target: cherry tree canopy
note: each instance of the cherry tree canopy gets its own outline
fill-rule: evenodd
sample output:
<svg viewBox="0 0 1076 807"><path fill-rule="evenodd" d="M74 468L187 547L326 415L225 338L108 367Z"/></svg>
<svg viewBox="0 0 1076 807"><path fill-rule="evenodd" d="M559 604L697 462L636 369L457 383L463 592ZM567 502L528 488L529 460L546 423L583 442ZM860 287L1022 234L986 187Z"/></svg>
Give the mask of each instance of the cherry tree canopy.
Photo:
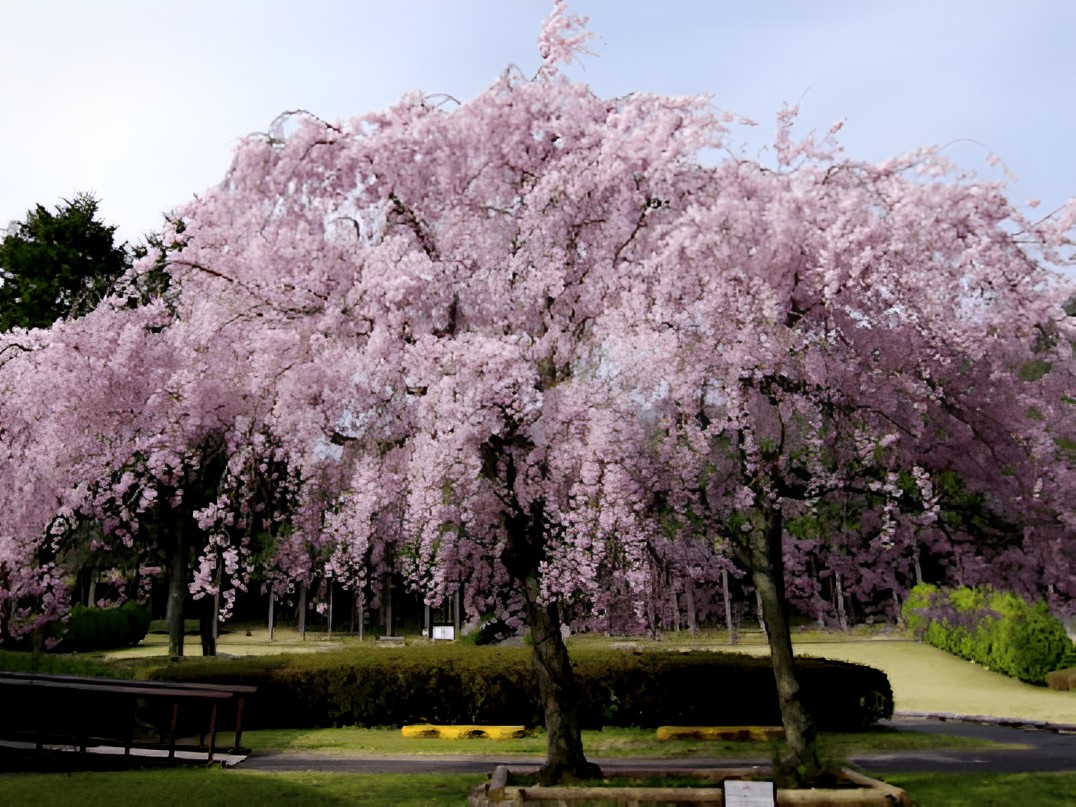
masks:
<svg viewBox="0 0 1076 807"><path fill-rule="evenodd" d="M166 297L136 308L119 299L79 320L1 335L0 590L9 632L28 623L32 604L46 621L65 610L62 549L80 518L101 522L100 546L138 545L165 514L182 511L205 548L192 591L240 585L255 531L275 537L274 574L294 581L325 573L360 589L390 567L401 570L433 600L460 588L472 605L528 622L550 721L550 766L581 770L570 673L558 629L561 616L603 626L627 602L641 621L670 580L712 578L733 555L779 587L786 522L839 509L862 537L859 547L891 565L941 529L974 549L980 534L940 519L939 474L951 474L1017 527L1015 543L985 549L1007 565L977 563L975 550L961 555L967 583L1010 569L1025 587L1072 598L1072 323L1061 307L1070 289L1045 266L1066 266L1076 206L1034 223L1010 205L1000 186L978 182L927 150L872 166L847 159L830 138L793 138L794 110L783 110L770 164L722 156L735 120L703 98L599 98L557 70L586 40L581 24L557 4L539 40L545 62L533 79L511 70L468 104L416 95L387 110L332 124L299 111L241 142L226 180L182 209L137 273L166 260L172 281Z"/></svg>

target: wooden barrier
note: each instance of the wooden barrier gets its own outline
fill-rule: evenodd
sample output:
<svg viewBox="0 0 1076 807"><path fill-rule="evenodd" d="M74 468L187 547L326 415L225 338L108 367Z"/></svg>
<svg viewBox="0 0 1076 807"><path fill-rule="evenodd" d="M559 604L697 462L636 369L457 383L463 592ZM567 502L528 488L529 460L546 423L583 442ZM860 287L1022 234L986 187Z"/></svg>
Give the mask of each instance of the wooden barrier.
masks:
<svg viewBox="0 0 1076 807"><path fill-rule="evenodd" d="M207 761L212 762L215 754L220 706L235 701L236 711L234 753L241 753L242 719L245 697L256 691L256 687L246 686L98 678L77 676L0 672L0 690L3 694L4 714L0 724L0 738L11 740L30 739L40 752L47 743L69 742L84 753L91 741L105 745L122 745L125 755L130 755L132 747L157 747L152 744L135 741L139 705L159 704L165 707L168 720L167 758L171 763L176 757L176 734L182 707L187 715L196 706L208 707L198 724L200 738L207 748Z"/></svg>

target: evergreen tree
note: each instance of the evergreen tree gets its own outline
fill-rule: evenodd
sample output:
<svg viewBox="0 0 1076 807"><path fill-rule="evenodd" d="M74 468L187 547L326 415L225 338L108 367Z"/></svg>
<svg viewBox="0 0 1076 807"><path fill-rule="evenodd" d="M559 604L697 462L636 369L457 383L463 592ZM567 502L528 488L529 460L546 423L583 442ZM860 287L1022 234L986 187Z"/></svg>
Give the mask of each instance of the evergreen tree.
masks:
<svg viewBox="0 0 1076 807"><path fill-rule="evenodd" d="M91 310L107 295L116 279L130 266L126 244L115 245L115 226L107 225L98 219L98 201L92 194L78 193L73 200L66 200L52 212L40 205L29 211L24 221L13 223L0 245L0 332L16 328L47 328L58 319L81 316Z"/></svg>

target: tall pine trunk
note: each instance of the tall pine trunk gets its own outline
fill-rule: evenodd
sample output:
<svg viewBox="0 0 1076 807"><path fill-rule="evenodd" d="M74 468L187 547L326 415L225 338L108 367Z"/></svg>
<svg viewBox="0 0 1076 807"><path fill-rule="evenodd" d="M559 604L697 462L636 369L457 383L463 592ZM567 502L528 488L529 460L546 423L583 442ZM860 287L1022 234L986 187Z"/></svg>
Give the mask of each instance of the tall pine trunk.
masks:
<svg viewBox="0 0 1076 807"><path fill-rule="evenodd" d="M799 785L811 782L823 772L816 741L816 731L813 721L802 705L792 648L790 627L784 589L784 574L782 552L783 515L779 508L769 508L764 512L764 529L752 531L749 536L748 552L753 580L761 602L789 756L779 761L775 773L779 782Z"/></svg>

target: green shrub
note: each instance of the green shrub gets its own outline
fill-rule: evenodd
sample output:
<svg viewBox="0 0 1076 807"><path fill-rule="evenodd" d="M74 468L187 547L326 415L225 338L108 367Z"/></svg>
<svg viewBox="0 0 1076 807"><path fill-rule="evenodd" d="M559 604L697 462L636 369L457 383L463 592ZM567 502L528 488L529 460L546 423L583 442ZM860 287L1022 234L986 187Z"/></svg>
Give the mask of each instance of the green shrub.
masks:
<svg viewBox="0 0 1076 807"><path fill-rule="evenodd" d="M909 630L917 637L922 639L930 624L930 620L926 613L932 602L932 598L938 590L937 586L929 584L918 584L909 591L902 608L902 615Z"/></svg>
<svg viewBox="0 0 1076 807"><path fill-rule="evenodd" d="M150 615L146 608L133 601L118 607L102 608L77 605L72 608L69 618L61 635L57 649L63 652L82 652L111 649L138 644L147 634L150 623Z"/></svg>
<svg viewBox="0 0 1076 807"><path fill-rule="evenodd" d="M543 719L529 648L438 646L356 648L321 654L223 659L188 659L178 664L156 668L147 674L158 679L209 681L256 685L258 689L243 720L252 728L294 728L337 725L396 726L412 723L540 725ZM730 725L775 725L781 722L773 674L767 658L720 653L629 653L583 650L573 651L573 664L582 694L582 716L585 726ZM797 660L804 702L822 728L829 730L864 728L893 713L892 691L886 674L866 666L816 659Z"/></svg>
<svg viewBox="0 0 1076 807"><path fill-rule="evenodd" d="M1045 680L1048 687L1055 690L1064 691L1076 691L1076 668L1064 668L1059 670L1053 671L1047 674Z"/></svg>
<svg viewBox="0 0 1076 807"><path fill-rule="evenodd" d="M46 674L82 675L104 677L131 677L127 672L96 660L92 657L60 653L34 653L30 651L13 651L0 649L0 670L11 672L22 672Z"/></svg>
<svg viewBox="0 0 1076 807"><path fill-rule="evenodd" d="M1059 619L1050 613L1044 602L1030 604L1012 592L1001 592L986 588L971 589L966 587L945 591L922 584L911 591L904 605L904 619L917 636L927 643L992 670L1024 681L1038 683L1044 681L1046 674L1056 669L1072 646Z"/></svg>

